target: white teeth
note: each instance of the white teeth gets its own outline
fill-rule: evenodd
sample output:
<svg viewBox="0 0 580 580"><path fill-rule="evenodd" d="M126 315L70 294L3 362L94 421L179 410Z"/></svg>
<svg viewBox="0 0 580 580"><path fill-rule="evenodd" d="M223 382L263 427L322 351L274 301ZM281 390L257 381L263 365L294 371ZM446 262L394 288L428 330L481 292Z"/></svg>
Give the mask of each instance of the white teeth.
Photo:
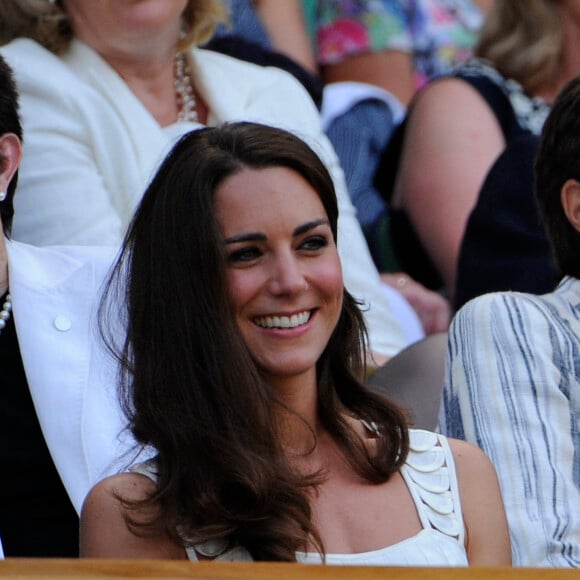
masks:
<svg viewBox="0 0 580 580"><path fill-rule="evenodd" d="M259 326L266 328L294 328L307 323L311 315L310 311L304 311L304 312L290 316L269 316L257 318L255 319L255 323Z"/></svg>

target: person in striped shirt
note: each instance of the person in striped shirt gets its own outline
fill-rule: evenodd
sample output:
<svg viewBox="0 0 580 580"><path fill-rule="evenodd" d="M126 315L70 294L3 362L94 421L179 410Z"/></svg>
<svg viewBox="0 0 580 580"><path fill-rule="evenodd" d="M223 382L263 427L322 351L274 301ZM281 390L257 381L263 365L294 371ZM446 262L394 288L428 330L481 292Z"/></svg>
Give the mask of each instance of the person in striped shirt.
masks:
<svg viewBox="0 0 580 580"><path fill-rule="evenodd" d="M497 292L474 298L457 312L450 327L446 375L440 429L447 435L475 443L487 453L497 469L509 523L514 566L580 567L580 144L580 76L568 83L557 97L541 135L535 165L535 190L545 227L552 244L556 261L564 276L553 292L541 296L516 292Z"/></svg>

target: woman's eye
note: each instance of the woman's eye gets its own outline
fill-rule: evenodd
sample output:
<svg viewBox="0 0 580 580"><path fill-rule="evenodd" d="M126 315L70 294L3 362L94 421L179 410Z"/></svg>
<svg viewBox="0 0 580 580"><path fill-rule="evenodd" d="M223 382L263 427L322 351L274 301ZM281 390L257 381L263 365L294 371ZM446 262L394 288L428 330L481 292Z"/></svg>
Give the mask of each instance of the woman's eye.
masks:
<svg viewBox="0 0 580 580"><path fill-rule="evenodd" d="M254 247L250 247L232 251L228 256L228 263L243 263L250 262L260 257L261 253L259 249Z"/></svg>
<svg viewBox="0 0 580 580"><path fill-rule="evenodd" d="M301 243L300 248L305 250L312 251L318 250L328 246L328 239L324 236L312 236L307 238Z"/></svg>

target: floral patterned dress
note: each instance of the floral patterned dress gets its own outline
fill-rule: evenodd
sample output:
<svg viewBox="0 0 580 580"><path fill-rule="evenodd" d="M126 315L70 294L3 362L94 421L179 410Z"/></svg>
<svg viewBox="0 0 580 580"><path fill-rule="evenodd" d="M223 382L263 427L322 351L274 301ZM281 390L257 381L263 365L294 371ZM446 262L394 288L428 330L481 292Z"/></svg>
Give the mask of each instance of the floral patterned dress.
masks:
<svg viewBox="0 0 580 580"><path fill-rule="evenodd" d="M465 61L471 56L478 32L483 22L483 13L473 0L303 0L308 25L320 66L339 62L349 55L388 50L404 51L412 54L417 88L422 87L431 77L447 72L454 66Z"/></svg>

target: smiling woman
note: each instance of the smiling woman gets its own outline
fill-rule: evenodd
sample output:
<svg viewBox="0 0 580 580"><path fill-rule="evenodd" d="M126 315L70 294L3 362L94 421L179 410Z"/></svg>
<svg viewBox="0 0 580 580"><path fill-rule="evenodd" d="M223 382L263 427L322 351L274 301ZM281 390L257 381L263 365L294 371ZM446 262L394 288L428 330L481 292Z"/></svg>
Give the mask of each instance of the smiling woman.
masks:
<svg viewBox="0 0 580 580"><path fill-rule="evenodd" d="M317 193L298 172L282 167L272 167L261 169L245 168L229 177L215 190L216 216L226 243L229 294L242 336L253 358L270 381L282 374L287 380L292 374L300 381L307 379L314 388L316 384L315 366L337 323L342 306L343 284L337 249L324 207Z"/></svg>
<svg viewBox="0 0 580 580"><path fill-rule="evenodd" d="M103 328L112 328L109 305L125 294L127 334L119 344L107 337L122 364L121 390L132 433L141 445L155 450L155 457L95 486L82 507L81 552L87 556L249 560L286 560L307 562L428 565L505 564L510 560L507 528L493 468L477 449L425 431L408 431L403 412L359 382L364 373L364 324L357 303L344 288L336 245L338 210L331 176L308 145L284 131L249 122L191 132L177 143L148 188L132 222L102 305Z"/></svg>

